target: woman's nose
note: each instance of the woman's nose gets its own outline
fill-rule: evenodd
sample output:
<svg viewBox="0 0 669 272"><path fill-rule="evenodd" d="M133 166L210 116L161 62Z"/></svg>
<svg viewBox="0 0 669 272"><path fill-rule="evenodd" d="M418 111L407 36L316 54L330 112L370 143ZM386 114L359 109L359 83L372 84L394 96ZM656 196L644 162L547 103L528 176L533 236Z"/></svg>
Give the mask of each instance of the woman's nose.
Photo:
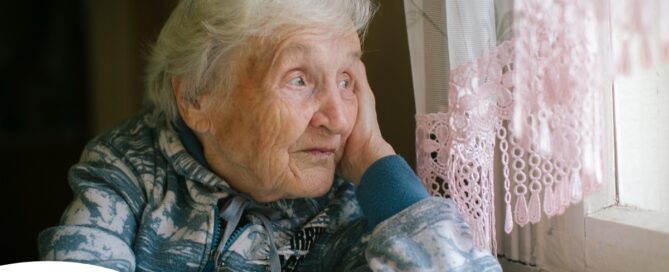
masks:
<svg viewBox="0 0 669 272"><path fill-rule="evenodd" d="M323 127L332 133L340 134L346 132L349 128L350 125L353 120L347 120L351 117L347 113L348 105L345 103L350 103L343 99L341 91L336 84L328 84L328 87L320 90L317 96L319 107L312 117L310 124L315 127Z"/></svg>

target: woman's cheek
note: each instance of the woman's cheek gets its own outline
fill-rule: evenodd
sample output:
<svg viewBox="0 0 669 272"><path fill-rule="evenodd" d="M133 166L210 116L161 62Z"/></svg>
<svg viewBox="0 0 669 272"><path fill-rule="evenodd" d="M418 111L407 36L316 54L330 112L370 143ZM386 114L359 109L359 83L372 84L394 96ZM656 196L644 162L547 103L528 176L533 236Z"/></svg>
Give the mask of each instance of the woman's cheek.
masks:
<svg viewBox="0 0 669 272"><path fill-rule="evenodd" d="M284 182L287 174L291 172L290 167L290 150L296 143L302 134L302 123L299 113L295 110L293 105L287 105L277 100L270 109L263 112L258 121L261 125L258 129L257 137L259 141L256 147L256 169L264 181L269 183L269 187L277 185L276 183Z"/></svg>
<svg viewBox="0 0 669 272"><path fill-rule="evenodd" d="M255 115L255 120L256 128L249 137L258 137L257 147L259 152L267 153L272 150L272 153L279 152L288 148L299 136L297 129L299 121L295 118L295 114L292 106L287 104L280 100L274 100L265 105L260 106L263 110Z"/></svg>

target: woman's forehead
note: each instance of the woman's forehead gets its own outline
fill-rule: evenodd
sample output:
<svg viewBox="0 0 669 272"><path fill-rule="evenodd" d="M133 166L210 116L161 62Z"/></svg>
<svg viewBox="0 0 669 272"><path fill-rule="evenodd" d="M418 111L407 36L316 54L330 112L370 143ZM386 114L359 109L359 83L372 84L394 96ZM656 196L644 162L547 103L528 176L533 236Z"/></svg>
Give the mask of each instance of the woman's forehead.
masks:
<svg viewBox="0 0 669 272"><path fill-rule="evenodd" d="M308 32L296 33L288 37L277 44L273 51L274 58L309 57L324 53L323 50L327 50L336 51L348 58L359 59L361 55L360 42L358 38L357 33L353 32L346 34L335 34L322 31L320 32Z"/></svg>
<svg viewBox="0 0 669 272"><path fill-rule="evenodd" d="M232 67L246 67L242 72L248 76L254 77L259 79L271 74L278 72L279 68L294 62L306 60L320 62L319 60L326 58L331 59L334 57L340 60L329 64L333 67L342 65L349 66L359 60L362 54L359 39L355 31L346 34L329 32L325 30L318 29L316 30L294 31L280 39L276 38L251 38L241 48L243 52L236 60Z"/></svg>

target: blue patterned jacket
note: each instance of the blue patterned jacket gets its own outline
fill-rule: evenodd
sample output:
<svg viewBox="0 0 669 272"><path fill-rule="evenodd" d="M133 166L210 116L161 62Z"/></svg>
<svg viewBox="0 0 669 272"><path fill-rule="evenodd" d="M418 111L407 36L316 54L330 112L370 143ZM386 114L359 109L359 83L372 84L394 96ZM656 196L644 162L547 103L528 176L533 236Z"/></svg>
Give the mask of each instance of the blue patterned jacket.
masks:
<svg viewBox="0 0 669 272"><path fill-rule="evenodd" d="M427 198L415 203L370 229L356 199L356 188L350 183L337 178L329 192L323 198L283 200L268 203L247 203L247 207L255 207L244 214L224 244L220 256L215 253L226 222L219 215L224 207L220 203L230 206L230 200L239 196L227 184L190 155L172 126L151 125L149 114L142 114L95 138L86 146L79 163L72 167L69 174L69 183L76 197L64 213L59 224L40 233L38 240L41 259L72 261L94 264L122 271L203 271L217 269L221 271L268 271L273 255L279 255L282 271L502 271L496 259L487 252L474 249L470 230L449 199ZM262 210L274 211L271 216ZM215 265L212 261L215 255L218 259Z"/></svg>

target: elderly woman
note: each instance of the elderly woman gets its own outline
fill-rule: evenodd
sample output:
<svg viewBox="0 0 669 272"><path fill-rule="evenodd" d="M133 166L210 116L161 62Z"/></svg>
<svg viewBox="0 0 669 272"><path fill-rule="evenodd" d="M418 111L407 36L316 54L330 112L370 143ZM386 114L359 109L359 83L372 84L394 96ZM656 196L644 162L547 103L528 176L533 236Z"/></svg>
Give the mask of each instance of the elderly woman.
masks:
<svg viewBox="0 0 669 272"><path fill-rule="evenodd" d="M61 224L43 231L38 238L41 259L91 263L123 271L404 271L499 271L499 263L487 252L473 249L470 231L449 200L429 197L408 165L383 138L378 127L373 96L362 65L360 40L375 7L367 0L182 0L166 23L153 50L148 73L149 110L90 141L78 164L71 169L69 181L76 197L62 217Z"/></svg>

